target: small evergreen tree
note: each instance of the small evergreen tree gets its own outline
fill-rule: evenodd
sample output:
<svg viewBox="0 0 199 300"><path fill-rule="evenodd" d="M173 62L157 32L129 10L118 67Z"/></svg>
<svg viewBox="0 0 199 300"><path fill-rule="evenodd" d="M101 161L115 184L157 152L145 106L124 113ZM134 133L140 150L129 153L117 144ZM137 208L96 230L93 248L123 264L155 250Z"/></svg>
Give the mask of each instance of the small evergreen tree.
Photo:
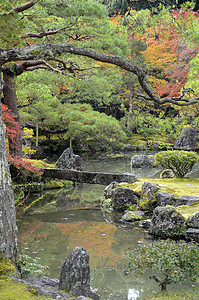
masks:
<svg viewBox="0 0 199 300"><path fill-rule="evenodd" d="M187 173L191 171L194 165L197 162L198 158L198 154L192 151L188 152L189 151L170 150L172 151L163 151L156 154L155 157L156 163L160 164L163 168L170 169L172 170L175 176L179 178L183 178Z"/></svg>

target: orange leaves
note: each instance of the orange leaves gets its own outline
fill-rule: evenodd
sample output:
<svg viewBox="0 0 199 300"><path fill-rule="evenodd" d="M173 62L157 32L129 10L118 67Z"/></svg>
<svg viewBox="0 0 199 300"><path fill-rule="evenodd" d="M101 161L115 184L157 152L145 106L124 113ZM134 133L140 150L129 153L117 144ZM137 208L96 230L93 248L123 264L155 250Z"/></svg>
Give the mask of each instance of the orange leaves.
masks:
<svg viewBox="0 0 199 300"><path fill-rule="evenodd" d="M55 226L62 231L62 233L70 238L70 243L69 247L72 249L75 247L79 246L83 247L87 249L88 253L93 253L90 257L91 266L94 265L103 265L108 259L108 266L113 267L118 261L122 257L111 252L111 246L114 241L114 234L117 228L115 226L108 223L100 222L93 222L89 223L79 222L80 223L75 223L59 224Z"/></svg>
<svg viewBox="0 0 199 300"><path fill-rule="evenodd" d="M119 21L120 21L122 16L120 15L122 14L117 14L119 15L114 15L110 17L111 24L112 23L116 25L119 25Z"/></svg>

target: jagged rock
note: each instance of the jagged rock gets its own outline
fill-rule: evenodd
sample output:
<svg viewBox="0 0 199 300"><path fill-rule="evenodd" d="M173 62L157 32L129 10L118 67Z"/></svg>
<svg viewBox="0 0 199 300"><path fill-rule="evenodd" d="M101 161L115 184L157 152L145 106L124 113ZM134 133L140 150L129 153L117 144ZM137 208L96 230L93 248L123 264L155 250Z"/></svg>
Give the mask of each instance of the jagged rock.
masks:
<svg viewBox="0 0 199 300"><path fill-rule="evenodd" d="M156 195L158 202L158 206L174 205L175 201L176 201L173 194L168 193L164 192L158 192Z"/></svg>
<svg viewBox="0 0 199 300"><path fill-rule="evenodd" d="M190 226L190 227L199 229L199 211L197 212L195 212L194 215L190 216L187 221L188 226Z"/></svg>
<svg viewBox="0 0 199 300"><path fill-rule="evenodd" d="M193 240L197 242L199 242L199 228L188 228L186 232L186 237L185 235L187 241Z"/></svg>
<svg viewBox="0 0 199 300"><path fill-rule="evenodd" d="M126 211L124 215L122 217L122 221L125 222L132 222L141 221L143 218L144 213L140 211Z"/></svg>
<svg viewBox="0 0 199 300"><path fill-rule="evenodd" d="M112 195L113 191L117 186L118 188L119 183L118 183L114 181L115 182L111 182L104 190L103 193L105 198L110 198Z"/></svg>
<svg viewBox="0 0 199 300"><path fill-rule="evenodd" d="M56 163L56 166L61 169L69 169L82 170L81 163L81 159L79 155L74 155L73 150L74 149L70 147L65 150L64 151L59 158Z"/></svg>
<svg viewBox="0 0 199 300"><path fill-rule="evenodd" d="M184 194L181 198L177 199L175 206L178 207L176 206L187 205L192 205L194 203L199 201L199 197L197 196L185 195Z"/></svg>
<svg viewBox="0 0 199 300"><path fill-rule="evenodd" d="M174 173L173 172L171 169L166 169L162 171L160 175L160 177L161 179L166 178L171 178L175 177Z"/></svg>
<svg viewBox="0 0 199 300"><path fill-rule="evenodd" d="M169 206L171 207L156 207L153 212L151 225L149 229L149 233L153 234L155 237L168 238L179 238L184 237L185 233L185 218L179 213L174 209L176 208Z"/></svg>
<svg viewBox="0 0 199 300"><path fill-rule="evenodd" d="M148 155L134 155L131 159L131 167L134 168L153 168L154 166L155 160L152 156Z"/></svg>
<svg viewBox="0 0 199 300"><path fill-rule="evenodd" d="M124 145L122 150L125 152L129 152L135 150L135 147L130 144L125 144L127 145Z"/></svg>
<svg viewBox="0 0 199 300"><path fill-rule="evenodd" d="M139 207L140 209L146 211L152 212L154 208L158 205L158 201L156 195L156 194L160 188L158 185L153 184L149 182L144 182L142 186L141 197L140 196Z"/></svg>
<svg viewBox="0 0 199 300"><path fill-rule="evenodd" d="M197 140L198 134L196 130L194 128L190 127L187 127L182 129L174 145L174 149L179 150L196 150L197 148Z"/></svg>
<svg viewBox="0 0 199 300"><path fill-rule="evenodd" d="M71 293L75 296L83 296L88 297L92 299L97 300L99 299L99 296L90 289L90 273L89 260L89 256L87 252L84 248L78 247L76 247L69 255L64 262L62 267L60 276L59 289L64 290Z"/></svg>
<svg viewBox="0 0 199 300"><path fill-rule="evenodd" d="M138 198L137 194L131 189L124 187L120 187L115 189L114 189L112 193L112 203L113 207L117 210L119 210L123 211L128 208L129 205L137 204Z"/></svg>

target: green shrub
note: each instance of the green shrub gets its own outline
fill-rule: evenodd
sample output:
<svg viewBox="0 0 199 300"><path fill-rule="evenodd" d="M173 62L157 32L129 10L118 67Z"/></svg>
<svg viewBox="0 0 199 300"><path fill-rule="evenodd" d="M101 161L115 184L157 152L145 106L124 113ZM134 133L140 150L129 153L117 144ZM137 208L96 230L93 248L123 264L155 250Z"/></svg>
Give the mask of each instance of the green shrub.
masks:
<svg viewBox="0 0 199 300"><path fill-rule="evenodd" d="M159 279L156 274L149 277L154 279L158 284L161 288L162 291L166 290L166 286L171 283L180 283L187 279L191 281L195 281L199 275L199 250L197 244L193 243L194 242L187 243L184 241L176 241L169 240L157 241L153 242L149 244L142 244L132 251L127 254L128 262L125 272L126 276L131 270L138 274L143 274L146 268L156 269L161 272Z"/></svg>
<svg viewBox="0 0 199 300"><path fill-rule="evenodd" d="M190 172L194 165L197 161L198 160L198 156L196 152L190 151L191 152L181 150L181 151L176 150L173 150L169 151L163 151L156 154L155 157L156 163L167 169L171 169L176 177L181 178L182 178L189 172Z"/></svg>

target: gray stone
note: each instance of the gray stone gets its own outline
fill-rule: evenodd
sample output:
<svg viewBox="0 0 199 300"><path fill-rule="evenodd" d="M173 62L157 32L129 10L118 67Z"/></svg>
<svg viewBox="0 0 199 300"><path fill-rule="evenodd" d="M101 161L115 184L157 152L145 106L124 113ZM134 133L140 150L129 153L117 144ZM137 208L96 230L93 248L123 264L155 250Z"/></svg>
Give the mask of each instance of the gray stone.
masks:
<svg viewBox="0 0 199 300"><path fill-rule="evenodd" d="M56 166L61 169L69 169L82 170L81 163L81 159L79 155L74 155L73 150L74 149L70 147L65 150L64 151L59 158L56 163Z"/></svg>
<svg viewBox="0 0 199 300"><path fill-rule="evenodd" d="M158 206L174 205L175 201L174 195L169 193L163 192L158 192L156 195L158 202Z"/></svg>
<svg viewBox="0 0 199 300"><path fill-rule="evenodd" d="M178 207L176 206L187 205L192 205L194 203L199 201L199 197L197 196L183 195L181 198L177 199L175 206Z"/></svg>
<svg viewBox="0 0 199 300"><path fill-rule="evenodd" d="M171 178L175 177L174 173L173 172L171 169L166 169L162 171L160 175L160 177L161 179L166 178Z"/></svg>
<svg viewBox="0 0 199 300"><path fill-rule="evenodd" d="M39 296L40 294L44 295L48 297L57 297L54 299L67 300L71 299L71 297L60 291L58 291L59 284L59 280L54 278L54 279L46 277L46 276L39 277L29 276L24 278L20 278L12 276L14 277L11 278L13 278L15 282L20 282L24 284L26 284L37 290Z"/></svg>
<svg viewBox="0 0 199 300"><path fill-rule="evenodd" d="M62 267L60 276L59 289L64 290L71 293L75 296L83 296L98 300L99 296L90 289L90 273L89 260L89 256L87 252L84 248L78 247L76 247L69 255L64 262Z"/></svg>
<svg viewBox="0 0 199 300"><path fill-rule="evenodd" d="M120 210L124 210L130 205L137 204L138 198L136 193L131 189L124 187L120 187L113 190L112 197L112 204L115 209Z"/></svg>
<svg viewBox="0 0 199 300"><path fill-rule="evenodd" d="M132 222L141 221L143 218L144 213L140 211L126 211L124 215L122 217L122 221L125 222Z"/></svg>
<svg viewBox="0 0 199 300"><path fill-rule="evenodd" d="M153 157L149 155L134 155L131 159L131 167L134 168L153 168L154 166L155 161L154 157Z"/></svg>
<svg viewBox="0 0 199 300"><path fill-rule="evenodd" d="M176 211L174 207L169 206L167 207L156 207L153 212L151 225L149 229L149 233L150 233L157 237L166 238L179 238L184 237L185 233L185 219L181 214Z"/></svg>
<svg viewBox="0 0 199 300"><path fill-rule="evenodd" d="M51 169L44 169L44 173L42 175L43 178L56 178L74 181L77 182L83 183L98 184L107 185L114 181L119 182L125 182L132 183L136 181L137 181L137 179L134 175L130 174L109 173L93 172L80 171L72 170Z"/></svg>
<svg viewBox="0 0 199 300"><path fill-rule="evenodd" d="M119 184L116 182L112 182L104 189L103 193L105 198L110 198L112 196L113 190L117 187L118 187Z"/></svg>
<svg viewBox="0 0 199 300"><path fill-rule="evenodd" d="M156 194L160 188L158 185L153 184L149 182L144 182L142 186L141 197L140 196L139 206L141 210L152 212L154 208L158 205L158 201L156 195Z"/></svg>
<svg viewBox="0 0 199 300"><path fill-rule="evenodd" d="M194 215L190 216L187 221L188 226L190 226L190 227L199 229L199 211L197 212L195 212Z"/></svg>
<svg viewBox="0 0 199 300"><path fill-rule="evenodd" d="M179 150L196 150L197 148L197 140L198 134L196 130L194 128L190 127L187 127L182 129L174 145L174 149Z"/></svg>
<svg viewBox="0 0 199 300"><path fill-rule="evenodd" d="M122 150L125 152L129 152L135 150L135 147L130 144L126 144L126 146L125 144Z"/></svg>
<svg viewBox="0 0 199 300"><path fill-rule="evenodd" d="M199 242L199 228L189 228L188 230L187 228L186 234L186 238L188 241L193 240L197 242Z"/></svg>

